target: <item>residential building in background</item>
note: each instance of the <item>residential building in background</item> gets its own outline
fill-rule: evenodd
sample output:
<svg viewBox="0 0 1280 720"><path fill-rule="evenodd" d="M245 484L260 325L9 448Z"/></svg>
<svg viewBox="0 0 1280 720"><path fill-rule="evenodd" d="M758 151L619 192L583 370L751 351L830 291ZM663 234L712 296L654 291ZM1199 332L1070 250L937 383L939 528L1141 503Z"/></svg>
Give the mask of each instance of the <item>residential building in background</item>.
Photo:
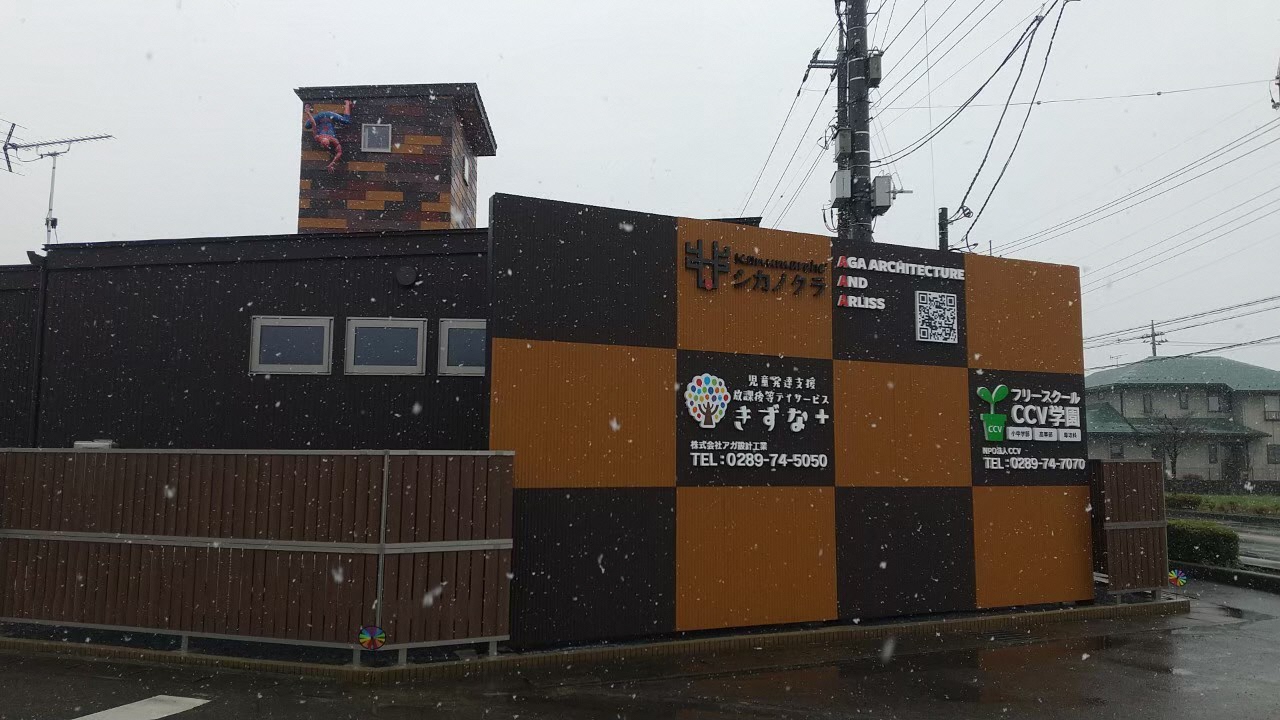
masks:
<svg viewBox="0 0 1280 720"><path fill-rule="evenodd" d="M1172 481L1200 481L1241 487L1246 483L1280 483L1280 372L1220 357L1192 357L1152 358L1119 368L1093 373L1086 378L1087 423L1090 459L1158 459L1164 461L1166 473Z"/></svg>

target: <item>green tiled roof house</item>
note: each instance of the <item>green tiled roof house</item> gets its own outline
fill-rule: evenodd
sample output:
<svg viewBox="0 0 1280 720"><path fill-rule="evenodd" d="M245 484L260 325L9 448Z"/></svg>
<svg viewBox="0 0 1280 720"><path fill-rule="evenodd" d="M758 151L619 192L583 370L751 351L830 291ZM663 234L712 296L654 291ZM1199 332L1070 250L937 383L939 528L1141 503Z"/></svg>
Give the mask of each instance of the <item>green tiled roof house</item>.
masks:
<svg viewBox="0 0 1280 720"><path fill-rule="evenodd" d="M1215 485L1238 487L1272 482L1280 489L1280 372L1220 357L1191 357L1151 358L1118 368L1096 372L1086 377L1086 423L1091 459L1162 459L1171 488L1180 484L1179 480L1196 477Z"/></svg>

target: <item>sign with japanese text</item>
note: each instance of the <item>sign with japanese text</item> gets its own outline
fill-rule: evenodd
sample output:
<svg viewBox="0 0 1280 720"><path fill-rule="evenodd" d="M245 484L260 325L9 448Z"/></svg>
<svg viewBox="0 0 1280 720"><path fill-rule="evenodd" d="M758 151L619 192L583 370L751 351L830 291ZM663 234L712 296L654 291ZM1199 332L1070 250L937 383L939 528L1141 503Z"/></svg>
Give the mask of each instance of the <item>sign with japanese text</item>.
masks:
<svg viewBox="0 0 1280 720"><path fill-rule="evenodd" d="M838 241L833 249L833 351L837 359L880 361L961 366L966 365L965 278L964 260L962 254L926 249Z"/></svg>
<svg viewBox="0 0 1280 720"><path fill-rule="evenodd" d="M818 360L704 352L681 351L678 356L677 409L677 484L684 485L817 485L833 483L832 385L830 363Z"/></svg>
<svg viewBox="0 0 1280 720"><path fill-rule="evenodd" d="M684 269L693 273L690 279L700 290L717 291L723 283L738 291L781 294L786 293L796 296L823 297L827 282L826 277L829 263L809 261L766 258L747 252L733 252L730 246L714 240L706 248L702 239L684 242Z"/></svg>
<svg viewBox="0 0 1280 720"><path fill-rule="evenodd" d="M1087 451L1084 435L1084 391L1082 377L1041 373L1023 373L975 370L970 372L974 484L1077 484L1085 482Z"/></svg>

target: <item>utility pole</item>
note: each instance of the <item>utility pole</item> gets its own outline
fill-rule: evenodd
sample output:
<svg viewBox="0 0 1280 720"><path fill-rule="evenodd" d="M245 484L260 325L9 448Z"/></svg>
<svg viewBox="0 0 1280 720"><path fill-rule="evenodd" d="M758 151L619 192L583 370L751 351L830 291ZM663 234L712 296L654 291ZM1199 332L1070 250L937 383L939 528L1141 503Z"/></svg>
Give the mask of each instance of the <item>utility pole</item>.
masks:
<svg viewBox="0 0 1280 720"><path fill-rule="evenodd" d="M56 177L57 158L69 152L73 144L106 139L112 139L112 135L98 135L77 137L31 143L14 143L11 139L15 127L12 123L2 147L7 169L12 172L10 153L22 150L36 150L39 159L47 157L52 158L52 162L49 199L44 223L46 231L46 245L51 244L53 232L57 229L57 219L53 214L53 206ZM43 148L56 147L65 145L65 149L44 151Z"/></svg>
<svg viewBox="0 0 1280 720"><path fill-rule="evenodd" d="M1165 334L1164 332L1157 332L1155 329L1155 323L1152 319L1150 327L1150 333L1146 335L1138 336L1141 339L1150 339L1151 343L1151 347L1152 357L1157 357L1158 354L1157 349L1158 345L1168 342L1162 339Z"/></svg>
<svg viewBox="0 0 1280 720"><path fill-rule="evenodd" d="M948 208L943 207L938 210L938 247L940 251L946 252L950 250L949 241L949 219Z"/></svg>
<svg viewBox="0 0 1280 720"><path fill-rule="evenodd" d="M891 175L871 176L870 90L879 86L882 74L882 55L868 48L867 8L869 0L834 0L839 30L837 56L834 61L819 60L817 50L808 65L808 69L833 69L837 86L835 140L836 170L831 179L831 207L837 211L837 235L839 239L873 242L872 224L873 218L888 211L896 195L912 192L893 187Z"/></svg>
<svg viewBox="0 0 1280 720"><path fill-rule="evenodd" d="M841 34L836 65L837 79L836 176L833 180L833 204L838 212L837 233L839 238L872 242L871 222L873 218L870 146L869 61L867 30L867 0L844 0L841 13L840 1L836 3L840 18Z"/></svg>

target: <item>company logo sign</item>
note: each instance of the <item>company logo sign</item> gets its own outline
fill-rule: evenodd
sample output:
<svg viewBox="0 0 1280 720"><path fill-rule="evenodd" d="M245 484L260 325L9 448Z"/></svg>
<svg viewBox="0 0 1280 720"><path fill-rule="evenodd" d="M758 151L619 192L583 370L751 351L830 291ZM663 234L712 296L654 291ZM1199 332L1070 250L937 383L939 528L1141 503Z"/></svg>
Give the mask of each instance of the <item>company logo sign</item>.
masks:
<svg viewBox="0 0 1280 720"><path fill-rule="evenodd" d="M1003 383L991 389L979 387L976 392L979 398L988 404L990 412L980 414L986 442L1025 441L1057 441L1076 442L1082 440L1080 397L1077 393L1065 394L1059 391L1038 391L1019 388L1013 391L1013 404L1008 414L997 412L997 404L1010 396L1010 388ZM1006 426L1011 419L1014 425Z"/></svg>
<svg viewBox="0 0 1280 720"><path fill-rule="evenodd" d="M996 404L1005 399L1009 393L1009 388L1002 383L991 390L985 387L978 387L977 392L978 397L987 402L990 408L990 412L981 414L980 417L982 422L986 440L990 442L1003 442L1005 438L1005 427L1007 420L1007 414L996 413Z"/></svg>
<svg viewBox="0 0 1280 720"><path fill-rule="evenodd" d="M694 377L687 385L684 395L686 408L691 416L705 429L715 428L719 421L724 418L730 401L730 392L723 380L716 376L704 373Z"/></svg>
<svg viewBox="0 0 1280 720"><path fill-rule="evenodd" d="M826 289L829 262L822 262L768 258L745 253L731 253L730 245L713 240L708 254L701 238L694 243L684 242L684 268L693 272L696 286L701 290L712 291L719 289L723 280L735 289L753 292L800 295L807 289L810 297L820 297Z"/></svg>

